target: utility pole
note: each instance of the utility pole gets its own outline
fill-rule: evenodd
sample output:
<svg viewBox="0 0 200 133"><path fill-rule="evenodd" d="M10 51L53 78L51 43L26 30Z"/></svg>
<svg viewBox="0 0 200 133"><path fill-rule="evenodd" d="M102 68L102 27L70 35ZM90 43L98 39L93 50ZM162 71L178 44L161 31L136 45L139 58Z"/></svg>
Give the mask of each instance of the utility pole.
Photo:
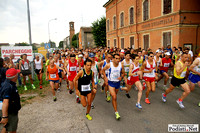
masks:
<svg viewBox="0 0 200 133"><path fill-rule="evenodd" d="M29 4L29 0L27 0L27 8L28 22L29 36L29 42L30 46L32 46L32 42L31 31L31 26L30 13ZM35 79L34 76L34 65L32 61L31 64L32 77L33 81Z"/></svg>
<svg viewBox="0 0 200 133"><path fill-rule="evenodd" d="M31 26L30 13L29 4L29 0L27 0L27 11L28 17L28 21L29 35L29 42L32 47L32 43L31 30Z"/></svg>

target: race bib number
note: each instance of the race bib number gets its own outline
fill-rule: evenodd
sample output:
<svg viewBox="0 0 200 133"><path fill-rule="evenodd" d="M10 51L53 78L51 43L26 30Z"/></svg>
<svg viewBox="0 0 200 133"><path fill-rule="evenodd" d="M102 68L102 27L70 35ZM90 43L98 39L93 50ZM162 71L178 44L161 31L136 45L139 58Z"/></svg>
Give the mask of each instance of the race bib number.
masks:
<svg viewBox="0 0 200 133"><path fill-rule="evenodd" d="M90 85L81 85L81 91L91 91Z"/></svg>
<svg viewBox="0 0 200 133"><path fill-rule="evenodd" d="M70 71L76 71L76 67L70 67Z"/></svg>
<svg viewBox="0 0 200 133"><path fill-rule="evenodd" d="M160 62L157 62L157 66L159 67L160 66Z"/></svg>
<svg viewBox="0 0 200 133"><path fill-rule="evenodd" d="M125 67L125 72L129 72L129 67Z"/></svg>
<svg viewBox="0 0 200 133"><path fill-rule="evenodd" d="M198 66L196 70L198 72L200 72L200 66Z"/></svg>
<svg viewBox="0 0 200 133"><path fill-rule="evenodd" d="M182 72L180 76L181 77L185 77L186 73L186 71L184 72Z"/></svg>
<svg viewBox="0 0 200 133"><path fill-rule="evenodd" d="M170 65L170 63L164 63L164 67L169 67Z"/></svg>
<svg viewBox="0 0 200 133"><path fill-rule="evenodd" d="M56 74L50 74L50 78L54 78L52 79L56 78Z"/></svg>
<svg viewBox="0 0 200 133"><path fill-rule="evenodd" d="M0 110L2 110L3 103L4 102L0 101Z"/></svg>
<svg viewBox="0 0 200 133"><path fill-rule="evenodd" d="M120 76L121 75L117 73L113 73L111 77L115 80L119 80L118 79Z"/></svg>

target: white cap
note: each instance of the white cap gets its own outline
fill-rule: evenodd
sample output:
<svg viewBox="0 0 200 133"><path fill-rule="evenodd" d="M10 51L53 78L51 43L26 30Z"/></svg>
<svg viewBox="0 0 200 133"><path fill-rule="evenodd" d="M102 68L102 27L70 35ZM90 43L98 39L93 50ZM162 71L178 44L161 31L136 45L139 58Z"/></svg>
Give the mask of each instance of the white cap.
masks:
<svg viewBox="0 0 200 133"><path fill-rule="evenodd" d="M83 57L83 56L84 55L80 54L79 53L78 58Z"/></svg>
<svg viewBox="0 0 200 133"><path fill-rule="evenodd" d="M172 55L168 52L166 52L165 55L170 55L168 56Z"/></svg>
<svg viewBox="0 0 200 133"><path fill-rule="evenodd" d="M155 53L161 52L159 49L155 51L157 52Z"/></svg>
<svg viewBox="0 0 200 133"><path fill-rule="evenodd" d="M122 48L121 53L124 53L124 50Z"/></svg>

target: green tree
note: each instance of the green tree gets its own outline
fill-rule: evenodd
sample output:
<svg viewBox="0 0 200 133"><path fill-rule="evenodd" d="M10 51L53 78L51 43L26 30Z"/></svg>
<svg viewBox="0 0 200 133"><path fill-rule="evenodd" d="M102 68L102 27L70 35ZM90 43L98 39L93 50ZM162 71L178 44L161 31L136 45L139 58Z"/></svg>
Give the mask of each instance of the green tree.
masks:
<svg viewBox="0 0 200 133"><path fill-rule="evenodd" d="M93 36L96 46L101 46L105 47L106 45L106 19L105 17L101 17L100 20L96 20L96 21L92 23L92 32Z"/></svg>
<svg viewBox="0 0 200 133"><path fill-rule="evenodd" d="M77 43L79 48L79 42L78 38L79 40L78 36L79 38L79 33L75 34L72 38L72 46L76 48L77 48Z"/></svg>
<svg viewBox="0 0 200 133"><path fill-rule="evenodd" d="M56 48L56 43L52 41L50 41L51 47L52 48Z"/></svg>
<svg viewBox="0 0 200 133"><path fill-rule="evenodd" d="M59 44L58 48L63 48L63 45L64 41L60 41Z"/></svg>
<svg viewBox="0 0 200 133"><path fill-rule="evenodd" d="M20 43L17 43L13 46L30 46L28 43L24 42Z"/></svg>

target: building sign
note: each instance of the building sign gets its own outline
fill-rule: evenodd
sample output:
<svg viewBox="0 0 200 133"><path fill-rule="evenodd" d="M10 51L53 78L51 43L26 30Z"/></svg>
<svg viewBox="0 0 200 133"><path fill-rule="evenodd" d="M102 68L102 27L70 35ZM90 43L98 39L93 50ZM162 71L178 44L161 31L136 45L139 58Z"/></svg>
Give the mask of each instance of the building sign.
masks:
<svg viewBox="0 0 200 133"><path fill-rule="evenodd" d="M41 48L38 48L38 53L40 53L45 57L45 61L47 58L46 57L47 51L48 50L43 47L39 47Z"/></svg>
<svg viewBox="0 0 200 133"><path fill-rule="evenodd" d="M173 19L171 18L167 18L162 20L161 20L150 23L149 23L142 25L142 28L150 28L156 26L164 25L167 24L172 23Z"/></svg>
<svg viewBox="0 0 200 133"><path fill-rule="evenodd" d="M45 43L45 49L50 49L51 47L50 48L50 43Z"/></svg>
<svg viewBox="0 0 200 133"><path fill-rule="evenodd" d="M14 47L6 46L2 46L1 49L1 54L2 58L8 57L11 55L9 54L14 54L15 56L14 60L12 61L15 62L19 59L22 54L27 54L27 58L29 61L33 61L32 46L12 46Z"/></svg>

